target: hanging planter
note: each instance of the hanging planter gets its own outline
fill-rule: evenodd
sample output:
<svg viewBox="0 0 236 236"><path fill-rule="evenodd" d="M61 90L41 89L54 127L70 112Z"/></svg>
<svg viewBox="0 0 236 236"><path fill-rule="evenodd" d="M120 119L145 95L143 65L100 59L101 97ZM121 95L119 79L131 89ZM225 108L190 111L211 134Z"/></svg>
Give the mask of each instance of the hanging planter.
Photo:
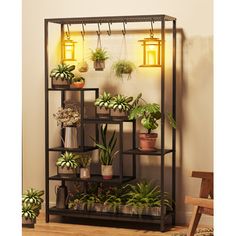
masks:
<svg viewBox="0 0 236 236"><path fill-rule="evenodd" d="M83 31L82 33L81 31L82 37L82 62L78 63L78 68L79 72L83 73L88 71L88 63L85 61L84 56L84 40L85 42L84 37L85 33L84 30L84 26L82 23Z"/></svg>
<svg viewBox="0 0 236 236"><path fill-rule="evenodd" d="M91 59L94 63L94 69L97 71L103 71L105 67L105 60L109 58L107 55L107 51L104 50L106 49L98 48L93 51L91 51Z"/></svg>

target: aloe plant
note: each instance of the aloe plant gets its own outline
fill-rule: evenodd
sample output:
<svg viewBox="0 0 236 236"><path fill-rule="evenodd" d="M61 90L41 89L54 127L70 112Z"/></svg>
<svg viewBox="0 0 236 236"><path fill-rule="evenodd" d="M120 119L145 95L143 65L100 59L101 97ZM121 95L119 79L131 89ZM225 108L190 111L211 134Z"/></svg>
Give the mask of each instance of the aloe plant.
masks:
<svg viewBox="0 0 236 236"><path fill-rule="evenodd" d="M100 161L102 165L112 165L113 160L118 152L117 150L114 154L114 149L117 141L117 137L115 137L115 131L113 131L113 133L109 141L107 143L107 123L104 127L103 124L100 129L102 140L102 144L96 143L96 141L92 138L94 141L96 145L100 150Z"/></svg>
<svg viewBox="0 0 236 236"><path fill-rule="evenodd" d="M62 81L66 80L70 82L71 82L71 81L74 76L75 75L71 72L75 69L75 65L71 65L62 63L57 66L57 68L55 68L51 71L50 76L52 78L58 80L56 79L61 79Z"/></svg>
<svg viewBox="0 0 236 236"><path fill-rule="evenodd" d="M121 112L124 111L124 112L129 111L131 107L131 103L133 99L133 97L129 97L122 95L119 94L113 97L112 98L108 106L110 109L117 110Z"/></svg>
<svg viewBox="0 0 236 236"><path fill-rule="evenodd" d="M103 108L108 109L112 98L111 94L108 92L104 91L104 93L99 96L95 101L94 105L100 108L105 107Z"/></svg>
<svg viewBox="0 0 236 236"><path fill-rule="evenodd" d="M33 204L39 206L43 201L44 200L40 197L44 194L44 192L42 189L41 191L31 188L25 192L22 196L22 203L30 204L33 205Z"/></svg>
<svg viewBox="0 0 236 236"><path fill-rule="evenodd" d="M64 168L64 167L74 169L76 169L78 166L79 165L77 159L80 157L77 155L72 154L74 153L68 152L67 151L63 154L61 154L61 155L58 159L56 163L57 166Z"/></svg>

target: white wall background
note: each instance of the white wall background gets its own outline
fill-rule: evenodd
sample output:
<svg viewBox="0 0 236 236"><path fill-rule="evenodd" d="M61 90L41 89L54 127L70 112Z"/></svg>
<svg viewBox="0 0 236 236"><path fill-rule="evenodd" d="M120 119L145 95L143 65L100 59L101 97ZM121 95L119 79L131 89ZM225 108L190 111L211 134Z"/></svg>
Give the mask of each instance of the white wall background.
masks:
<svg viewBox="0 0 236 236"><path fill-rule="evenodd" d="M23 0L23 188L35 187L44 190L44 29L43 18L66 17L109 16L116 15L163 14L175 16L177 20L177 27L184 30L185 38L183 49L183 71L181 76L181 63L180 58L181 46L178 42L178 78L177 119L178 123L177 140L177 223L187 223L191 212L191 207L184 206L184 195L197 195L200 187L199 181L188 177L192 170L213 171L213 70L212 33L213 29L212 14L212 1L196 0L189 1L185 0L174 1L164 0L130 1L112 1L106 0L102 1L60 0L42 1L30 0ZM139 69L135 72L132 80L123 82L112 79L109 68L112 62L119 54L119 46L114 47L111 41L120 45L121 35L112 35L111 38L104 36L102 43L108 50L112 51L112 60L108 61L105 72L101 74L95 73L92 69L86 74L87 82L86 86L102 87L107 83L111 86L128 95L136 95L142 87L143 96L150 101L159 101L158 91L159 85L159 79L154 79L155 71L150 70L149 72ZM127 35L129 56L138 66L140 58L137 54L139 46L136 41L148 35ZM139 163L142 168L139 173L141 177L155 178L154 171L147 171L148 166L158 165L158 161L144 156ZM52 51L50 59L50 64L55 65L55 49L52 42ZM87 42L87 46L95 45L97 39L92 35ZM211 218L204 218L205 223L211 223ZM50 200L54 202L55 196L51 196ZM178 34L179 43L182 37ZM57 39L54 33L55 43ZM170 162L167 161L167 168Z"/></svg>

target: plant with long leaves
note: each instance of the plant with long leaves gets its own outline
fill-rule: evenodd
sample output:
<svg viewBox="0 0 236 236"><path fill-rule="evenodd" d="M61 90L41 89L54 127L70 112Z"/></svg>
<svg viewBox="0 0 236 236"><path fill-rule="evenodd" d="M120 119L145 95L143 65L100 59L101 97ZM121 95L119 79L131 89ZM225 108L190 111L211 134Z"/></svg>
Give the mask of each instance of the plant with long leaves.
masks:
<svg viewBox="0 0 236 236"><path fill-rule="evenodd" d="M25 220L29 219L33 220L36 219L37 215L36 211L37 212L36 206L31 204L25 203L23 203L22 206L22 218L27 219Z"/></svg>
<svg viewBox="0 0 236 236"><path fill-rule="evenodd" d="M110 57L107 55L107 51L105 49L101 48L97 48L93 51L92 49L91 52L91 60L94 61L104 61Z"/></svg>
<svg viewBox="0 0 236 236"><path fill-rule="evenodd" d="M116 132L114 131L109 141L107 143L107 123L104 127L103 124L100 129L101 134L102 142L101 144L98 143L91 137L100 151L100 161L102 165L112 165L113 160L118 152L119 151L114 152L114 149L117 141L117 137L115 137Z"/></svg>
<svg viewBox="0 0 236 236"><path fill-rule="evenodd" d="M43 201L44 200L40 197L44 194L44 191L42 190L40 191L33 188L30 188L28 191L27 189L25 193L23 193L22 198L22 203L30 204L33 205L40 206Z"/></svg>
<svg viewBox="0 0 236 236"><path fill-rule="evenodd" d="M91 154L87 153L80 153L82 154L78 154L76 158L77 158L79 166L82 168L88 168L90 166L92 158L91 159Z"/></svg>
<svg viewBox="0 0 236 236"><path fill-rule="evenodd" d="M105 107L103 108L108 109L112 98L111 94L108 92L104 91L104 93L99 96L95 101L94 105L100 108Z"/></svg>
<svg viewBox="0 0 236 236"><path fill-rule="evenodd" d="M158 186L154 186L146 181L141 182L134 185L128 184L126 187L131 189L125 194L124 198L125 197L128 199L126 204L132 206L136 208L139 214L142 214L143 210L144 209L148 207L160 207L161 205L161 194L160 187ZM168 193L164 192L164 205L170 208L172 208L170 198L169 200Z"/></svg>
<svg viewBox="0 0 236 236"><path fill-rule="evenodd" d="M128 74L128 79L132 78L131 77L131 74L135 68L134 62L133 64L131 61L125 60L119 60L115 62L112 66L112 70L114 71L117 78L121 78L121 79L123 78L123 74Z"/></svg>
<svg viewBox="0 0 236 236"><path fill-rule="evenodd" d="M79 165L77 159L80 157L77 155L72 154L74 153L68 152L67 151L63 154L61 154L61 155L58 159L56 163L57 166L64 168L64 167L72 169L76 169Z"/></svg>
<svg viewBox="0 0 236 236"><path fill-rule="evenodd" d="M129 111L131 107L131 103L133 99L133 97L129 97L119 94L113 97L112 98L110 103L108 107L111 109L121 111L119 112L125 111L123 112Z"/></svg>
<svg viewBox="0 0 236 236"><path fill-rule="evenodd" d="M50 74L50 77L57 80L57 79L61 79L62 81L66 80L70 82L71 82L74 76L75 75L71 72L75 69L75 65L71 65L62 63L57 66L57 68L53 69Z"/></svg>

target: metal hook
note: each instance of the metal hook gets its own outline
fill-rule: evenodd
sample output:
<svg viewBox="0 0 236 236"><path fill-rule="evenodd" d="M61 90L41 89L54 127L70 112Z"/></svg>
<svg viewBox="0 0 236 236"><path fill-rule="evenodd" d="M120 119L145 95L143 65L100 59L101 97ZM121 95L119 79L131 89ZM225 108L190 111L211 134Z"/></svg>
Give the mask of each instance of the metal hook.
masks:
<svg viewBox="0 0 236 236"><path fill-rule="evenodd" d="M123 25L124 30L123 28L122 33L124 36L126 34L126 30L125 26L126 22L124 20Z"/></svg>
<svg viewBox="0 0 236 236"><path fill-rule="evenodd" d="M150 32L150 36L152 39L154 35L153 30L153 25L154 21L152 19L151 21L151 27Z"/></svg>
<svg viewBox="0 0 236 236"><path fill-rule="evenodd" d="M67 39L70 39L70 35L69 24L67 24L67 32L66 33ZM71 25L71 24L70 23L70 25Z"/></svg>
<svg viewBox="0 0 236 236"><path fill-rule="evenodd" d="M108 24L109 30L107 32L110 37L111 34L111 29L110 25L113 24L109 22Z"/></svg>
<svg viewBox="0 0 236 236"><path fill-rule="evenodd" d="M100 24L102 23L98 23L98 31L96 31L98 36L100 36L101 33L100 28Z"/></svg>
<svg viewBox="0 0 236 236"><path fill-rule="evenodd" d="M82 23L82 29L81 34L83 39L84 39L85 33L84 25L87 25L84 23Z"/></svg>

